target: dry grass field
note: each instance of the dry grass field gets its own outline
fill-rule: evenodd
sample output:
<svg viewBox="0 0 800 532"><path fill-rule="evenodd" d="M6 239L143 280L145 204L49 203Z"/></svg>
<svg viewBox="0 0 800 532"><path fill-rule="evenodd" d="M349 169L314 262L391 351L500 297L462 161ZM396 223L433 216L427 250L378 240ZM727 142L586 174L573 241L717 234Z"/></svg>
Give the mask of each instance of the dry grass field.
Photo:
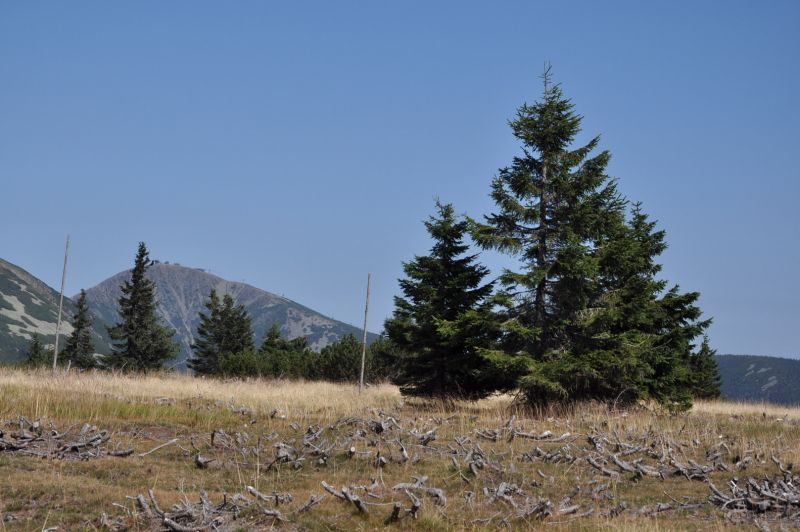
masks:
<svg viewBox="0 0 800 532"><path fill-rule="evenodd" d="M702 402L686 415L670 415L655 408L613 410L601 405L580 405L565 411L528 411L515 408L511 397L497 397L475 403L436 404L404 400L393 385L373 386L360 395L355 387L335 384L272 381L228 382L173 375L129 376L94 373L61 375L0 368L0 530L255 530L264 529L359 530L388 526L402 529L449 530L507 528L658 530L790 529L799 525L800 502L787 495L798 482L789 465L800 461L800 410L763 405Z"/></svg>

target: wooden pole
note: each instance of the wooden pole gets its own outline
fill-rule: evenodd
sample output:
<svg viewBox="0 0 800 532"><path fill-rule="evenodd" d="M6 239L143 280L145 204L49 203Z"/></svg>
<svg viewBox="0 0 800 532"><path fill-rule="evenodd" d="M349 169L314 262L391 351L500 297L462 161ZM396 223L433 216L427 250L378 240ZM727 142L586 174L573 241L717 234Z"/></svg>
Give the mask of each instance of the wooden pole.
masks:
<svg viewBox="0 0 800 532"><path fill-rule="evenodd" d="M367 326L368 310L371 282L371 273L368 273L367 286L364 323L363 334L362 349L361 364L359 386L359 394L362 393L364 382L365 362L367 343Z"/></svg>
<svg viewBox="0 0 800 532"><path fill-rule="evenodd" d="M69 234L67 235L66 240L64 259L61 284L60 296L56 331L54 348L53 363L53 371L55 371L57 367L57 363L59 342L60 330L62 315L65 282L67 270L67 263L70 240Z"/></svg>

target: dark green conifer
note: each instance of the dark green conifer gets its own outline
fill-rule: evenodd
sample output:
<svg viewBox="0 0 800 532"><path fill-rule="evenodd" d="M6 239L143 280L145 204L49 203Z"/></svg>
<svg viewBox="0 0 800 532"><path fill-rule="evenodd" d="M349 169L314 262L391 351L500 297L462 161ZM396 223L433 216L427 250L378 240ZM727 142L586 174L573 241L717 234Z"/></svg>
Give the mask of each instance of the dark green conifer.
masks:
<svg viewBox="0 0 800 532"><path fill-rule="evenodd" d="M367 370L368 380L372 382L383 381L392 381L396 380L400 373L399 368L400 355L399 350L395 344L383 333L370 344L367 354Z"/></svg>
<svg viewBox="0 0 800 532"><path fill-rule="evenodd" d="M227 376L244 377L303 378L308 378L317 355L308 348L306 337L301 337L290 340L282 338L278 325L273 324L267 332L258 351L248 349L238 352L221 354L219 363L220 373Z"/></svg>
<svg viewBox="0 0 800 532"><path fill-rule="evenodd" d="M692 393L695 398L704 399L716 399L720 397L722 381L717 361L715 357L716 351L711 348L707 337L704 337L703 341L698 351L691 355L690 364L690 372L692 376Z"/></svg>
<svg viewBox="0 0 800 532"><path fill-rule="evenodd" d="M234 352L251 351L255 349L252 327L251 317L243 305L237 305L231 295L227 294L223 298L221 313L221 336L219 348L221 352Z"/></svg>
<svg viewBox="0 0 800 532"><path fill-rule="evenodd" d="M394 314L385 324L386 333L401 354L397 362L394 382L399 384L404 394L429 397L457 397L475 399L485 396L503 386L504 382L498 380L492 365L482 354L483 350L490 347L497 329L491 296L494 283L482 283L489 270L476 262L477 255L466 254L468 247L463 241L468 228L468 222L456 218L452 205L437 203L437 216L431 216L425 225L434 242L429 255L416 257L403 265L406 277L399 282L404 297L396 297Z"/></svg>
<svg viewBox="0 0 800 532"><path fill-rule="evenodd" d="M677 286L666 291L667 282L656 278L662 267L655 260L666 248L664 231L655 231L655 223L649 221L636 203L628 220L608 229L604 237L597 241L593 254L598 263L597 274L593 281L594 289L588 293L587 306L578 312L562 349L555 355L531 362L529 375L522 379L523 388L532 400L545 401L555 398L612 400L625 403L640 399L655 399L671 409L680 410L690 406L692 396L688 363L694 349L694 340L710 325L710 320L701 320L701 311L695 304L700 294L694 293L681 294Z"/></svg>
<svg viewBox="0 0 800 532"><path fill-rule="evenodd" d="M219 360L223 354L235 354L245 352L252 352L254 348L251 319L243 305L236 305L232 297L226 294L221 303L215 290L211 289L209 300L206 304L207 313L201 312L195 342L192 346L193 356L188 362L189 367L197 373L206 375L220 373Z"/></svg>
<svg viewBox="0 0 800 532"><path fill-rule="evenodd" d="M34 333L30 342L26 356L25 366L33 368L38 367L45 367L52 364L52 349L45 348L38 334Z"/></svg>
<svg viewBox="0 0 800 532"><path fill-rule="evenodd" d="M259 350L263 352L269 349L278 347L283 344L281 344L282 337L280 331L280 326L273 323L267 331L263 339Z"/></svg>
<svg viewBox="0 0 800 532"><path fill-rule="evenodd" d="M310 366L308 378L340 382L355 382L359 380L362 350L362 344L353 334L347 334L336 341L323 347L314 363ZM365 378L369 379L369 374Z"/></svg>
<svg viewBox="0 0 800 532"><path fill-rule="evenodd" d="M259 350L258 354L261 360L262 375L277 378L308 378L312 364L317 355L309 349L306 337L300 337L289 340L282 338L278 326L274 324L269 330Z"/></svg>
<svg viewBox="0 0 800 532"><path fill-rule="evenodd" d="M513 371L525 367L519 386L531 402L589 399L632 401L641 398L654 398L672 408L686 408L691 398L689 364L694 348L693 340L707 328L709 321L700 319L696 293L681 294L676 286L665 292L666 282L656 279L660 267L654 260L666 247L663 231L656 231L637 204L626 217L626 201L617 191L615 181L607 176L606 169L610 156L606 150L592 155L599 143L599 136L576 148L571 147L580 131L581 118L558 86L551 83L549 69L545 70L543 100L533 105L523 105L510 125L524 152L498 174L492 182L492 194L499 212L486 217L484 223L473 222L473 236L481 247L500 250L519 260L521 271L505 270L500 278L506 308L502 348L494 352L491 358L508 360Z"/></svg>
<svg viewBox="0 0 800 532"><path fill-rule="evenodd" d="M65 350L59 355L64 363L69 362L72 367L83 369L89 369L97 366L97 362L94 355L95 350L92 338L92 318L87 305L85 290L82 289L76 303L77 310L72 323L73 331L66 341Z"/></svg>
<svg viewBox="0 0 800 532"><path fill-rule="evenodd" d="M131 371L141 371L161 368L163 364L178 352L179 346L172 342L173 330L160 324L156 314L155 286L153 282L146 277L146 271L152 263L145 245L142 241L139 246L131 276L121 287L122 295L119 300L119 313L122 321L108 330L113 342L113 350L108 359L108 365L113 368Z"/></svg>
<svg viewBox="0 0 800 532"><path fill-rule="evenodd" d="M581 117L575 113L573 103L564 97L559 86L551 83L549 68L544 73L544 91L541 103L522 105L509 125L522 144L523 154L514 158L511 166L501 169L493 181L491 194L500 212L485 217L485 223L474 223L473 236L480 246L505 252L519 260L522 271L505 270L499 278L506 295L508 330L504 346L507 353L526 353L536 362L560 353L580 310L586 308L597 272L598 265L592 251L608 226L618 225L624 216L624 203L605 171L610 155L606 150L589 157L599 143L599 137L594 137L586 144L575 149L569 149L580 130Z"/></svg>
<svg viewBox="0 0 800 532"><path fill-rule="evenodd" d="M209 295L209 299L205 304L206 312L199 312L200 321L197 328L197 332L194 338L194 342L191 347L193 355L187 362L189 368L201 375L209 375L217 372L220 352L219 345L219 340L221 321L221 305L216 290L212 289Z"/></svg>

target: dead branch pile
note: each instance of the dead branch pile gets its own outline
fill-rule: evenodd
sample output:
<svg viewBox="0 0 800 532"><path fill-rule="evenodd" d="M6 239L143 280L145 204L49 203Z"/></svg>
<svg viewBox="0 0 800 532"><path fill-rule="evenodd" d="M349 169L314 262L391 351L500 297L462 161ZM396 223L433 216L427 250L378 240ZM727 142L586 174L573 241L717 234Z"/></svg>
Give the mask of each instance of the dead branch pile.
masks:
<svg viewBox="0 0 800 532"><path fill-rule="evenodd" d="M298 470L308 467L325 468L331 459L364 461L370 463L377 475L393 470L392 464L417 464L424 460L447 460L465 484L477 485L478 490L460 493L471 508L477 504L496 509L497 522L508 524L516 520L546 519L552 516L578 518L597 513L612 517L626 511L647 515L673 510L687 510L695 507L683 502L663 502L633 510L623 501L615 500L610 484L592 480L587 484L577 486L557 504L536 495L514 481L519 467L534 465L537 479L528 482L534 489L554 482L554 478L544 473L536 464L558 465L618 482L627 477L636 481L646 476L663 482L670 475L682 475L688 479L706 480L712 471L728 469L722 460L726 453L717 449L707 457L713 459L713 464L698 464L684 452L694 449L692 444L667 439L653 432L638 434L630 430L624 434L608 433L596 427L584 436L567 431L556 434L551 431L526 431L517 426L514 416L498 428L474 428L471 435L454 436L451 442L441 440L439 435L453 418L412 419L402 420L399 416L373 411L374 418L346 417L327 427L312 424L304 429L296 421L288 424L294 434L281 435L275 432L255 439L246 433L227 434L221 430L214 431L204 450L193 443L196 463L210 461L199 453L222 453L239 466L257 463L266 471L284 467ZM413 482L400 482L389 488L372 479L370 484L335 487L323 481L322 488L357 513L369 515L371 506L394 505L385 522L396 522L406 515L417 516L427 499L442 512L448 507L448 495L444 489L428 485L428 475L412 476ZM496 451L494 442L501 446L515 439L531 442L532 446L521 453ZM255 495L261 501L272 500L272 496ZM486 450L479 441L488 441ZM411 500L408 508L402 503Z"/></svg>
<svg viewBox="0 0 800 532"><path fill-rule="evenodd" d="M725 511L730 520L750 520L755 521L760 518L792 522L796 526L800 526L800 476L793 474L790 465L787 469L777 458L773 457L773 460L780 470L781 474L769 478L757 479L749 476L745 482L736 477L727 482L727 492L717 488L713 483L709 482L710 493L709 502Z"/></svg>
<svg viewBox="0 0 800 532"><path fill-rule="evenodd" d="M39 419L32 422L20 415L17 420L5 422L0 429L0 452L37 456L41 458L68 459L88 460L106 456L126 457L134 453L133 449L111 449L106 445L110 439L110 433L106 430L101 430L87 423L78 430L76 424L60 432L51 421L45 427Z"/></svg>
<svg viewBox="0 0 800 532"><path fill-rule="evenodd" d="M133 502L134 510L118 504L129 515L148 524L150 528L180 532L207 530L224 531L244 529L263 521L285 521L283 514L275 508L264 508L258 501L241 494L231 496L223 495L222 501L216 504L212 503L207 493L201 490L197 495L198 501L194 502L184 495L180 501L167 510L161 509L153 490L149 490L147 499L142 494L127 498ZM100 516L101 526L111 529L125 529L125 523L110 521L105 513ZM240 522L243 512L247 512L247 523ZM252 488L259 498L264 496Z"/></svg>
<svg viewBox="0 0 800 532"><path fill-rule="evenodd" d="M657 430L611 429L605 422L579 432L554 420L556 431L520 427L514 416L499 427L479 427L454 433L453 418L421 418L375 411L368 418L346 417L328 426L287 422L285 431L250 436L246 431L229 434L220 429L191 438L191 448L183 451L199 470L209 467L252 467L262 475L281 470L322 472L330 468L333 476L344 462L355 462L356 470L371 472L368 482L346 485L320 484L330 501L354 516L393 523L431 511L445 517L476 511L482 517L471 522L475 526L519 526L535 521L568 522L591 515L614 518L622 514L648 517L673 512L711 511L715 508L752 520L755 516L800 521L800 480L774 458L783 475L768 479L730 480L727 493L716 488L714 483L765 461L756 453L745 451L743 457L734 454L723 439L707 441L681 439L682 430L672 435ZM308 502L296 501L290 492L263 493L248 485L245 491L213 507L201 491L199 503L182 502L167 513L159 511L151 494L153 523L173 530L224 529L245 510L275 521L292 521L324 500L326 495L312 495ZM637 482L666 497L642 506L620 498L617 487L620 482ZM676 482L707 482L713 494L706 500L678 500L670 496ZM446 482L420 474L446 463L452 474ZM148 515L140 501L140 497L138 515ZM262 505L285 506L282 512Z"/></svg>

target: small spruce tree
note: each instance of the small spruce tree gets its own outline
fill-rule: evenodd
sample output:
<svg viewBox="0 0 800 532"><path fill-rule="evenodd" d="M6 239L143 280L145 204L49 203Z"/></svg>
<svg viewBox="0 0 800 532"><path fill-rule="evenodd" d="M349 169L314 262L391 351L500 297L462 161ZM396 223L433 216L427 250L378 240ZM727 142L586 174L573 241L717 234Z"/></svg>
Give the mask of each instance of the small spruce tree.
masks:
<svg viewBox="0 0 800 532"><path fill-rule="evenodd" d="M261 375L279 378L305 378L309 376L312 364L317 355L309 349L306 337L300 337L289 340L282 338L278 325L273 324L268 331L258 352L259 366Z"/></svg>
<svg viewBox="0 0 800 532"><path fill-rule="evenodd" d="M145 243L140 242L131 277L121 286L122 294L118 301L121 322L108 329L112 340L112 352L108 358L108 365L113 368L131 371L143 371L161 368L163 364L178 352L179 346L172 342L173 330L160 324L156 312L157 306L154 283L146 277L147 268L152 264Z"/></svg>
<svg viewBox="0 0 800 532"><path fill-rule="evenodd" d="M690 368L692 379L692 393L695 398L702 399L716 399L720 397L721 393L721 386L722 382L718 364L715 358L716 352L710 347L708 338L705 336L699 350L691 355L690 364Z"/></svg>
<svg viewBox="0 0 800 532"><path fill-rule="evenodd" d="M34 333L28 347L25 363L24 361L25 366L33 368L38 367L44 367L52 364L52 349L46 349L42 343L41 338L38 334Z"/></svg>
<svg viewBox="0 0 800 532"><path fill-rule="evenodd" d="M206 312L199 312L199 322L192 346L193 355L187 362L189 368L201 375L210 375L216 373L219 369L218 365L220 352L219 346L220 342L221 306L216 290L212 289L209 295L209 299L205 304Z"/></svg>
<svg viewBox="0 0 800 532"><path fill-rule="evenodd" d="M389 340L400 350L394 381L404 394L428 397L453 397L477 399L504 387L505 382L498 379L491 362L482 355L482 351L491 346L497 329L492 298L493 282L483 283L489 269L475 262L478 255L467 255L468 246L463 242L469 223L457 218L452 205L437 202L437 216L430 217L425 226L434 242L429 255L416 257L403 265L406 277L399 282L404 297L396 297L394 315L384 323Z"/></svg>
<svg viewBox="0 0 800 532"><path fill-rule="evenodd" d="M362 344L353 334L347 334L336 341L323 347L314 363L310 366L308 378L340 382L354 382L359 380L362 349Z"/></svg>
<svg viewBox="0 0 800 532"><path fill-rule="evenodd" d="M252 352L254 348L251 319L243 305L236 305L232 297L226 294L221 303L215 289L211 289L209 300L205 306L208 312L199 314L200 319L194 344L192 345L193 355L188 362L189 367L199 374L207 375L220 373L219 361L222 354L236 354L246 352Z"/></svg>
<svg viewBox="0 0 800 532"><path fill-rule="evenodd" d="M76 303L77 310L72 323L73 331L66 341L65 348L60 357L64 361L68 361L72 367L83 369L89 369L97 366L97 362L94 355L95 350L92 338L92 318L86 300L86 292L82 289Z"/></svg>

